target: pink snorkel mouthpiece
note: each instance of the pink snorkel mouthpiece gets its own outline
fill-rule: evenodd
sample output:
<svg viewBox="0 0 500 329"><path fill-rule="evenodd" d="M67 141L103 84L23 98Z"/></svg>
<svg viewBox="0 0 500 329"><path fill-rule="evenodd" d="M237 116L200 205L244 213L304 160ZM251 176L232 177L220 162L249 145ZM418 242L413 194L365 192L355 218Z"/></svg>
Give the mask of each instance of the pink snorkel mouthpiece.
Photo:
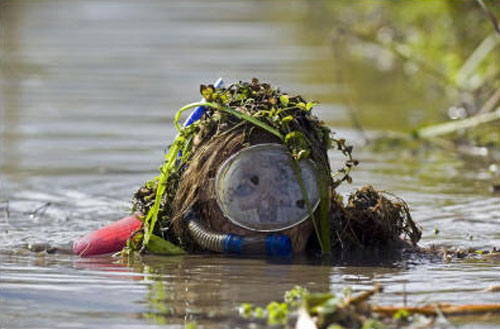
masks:
<svg viewBox="0 0 500 329"><path fill-rule="evenodd" d="M126 217L97 230L87 234L73 243L73 251L78 255L82 257L89 257L113 253L121 251L126 246L126 242L134 232L141 227L142 223L135 215Z"/></svg>

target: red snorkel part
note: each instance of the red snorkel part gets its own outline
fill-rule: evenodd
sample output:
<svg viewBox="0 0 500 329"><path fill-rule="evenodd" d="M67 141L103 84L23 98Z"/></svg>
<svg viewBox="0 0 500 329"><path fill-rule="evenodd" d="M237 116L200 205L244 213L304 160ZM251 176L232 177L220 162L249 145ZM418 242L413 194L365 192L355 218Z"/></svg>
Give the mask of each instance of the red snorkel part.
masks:
<svg viewBox="0 0 500 329"><path fill-rule="evenodd" d="M135 215L123 218L104 227L87 234L73 243L73 251L78 255L82 257L89 257L113 253L121 251L126 246L126 242L133 233L141 227L142 223Z"/></svg>

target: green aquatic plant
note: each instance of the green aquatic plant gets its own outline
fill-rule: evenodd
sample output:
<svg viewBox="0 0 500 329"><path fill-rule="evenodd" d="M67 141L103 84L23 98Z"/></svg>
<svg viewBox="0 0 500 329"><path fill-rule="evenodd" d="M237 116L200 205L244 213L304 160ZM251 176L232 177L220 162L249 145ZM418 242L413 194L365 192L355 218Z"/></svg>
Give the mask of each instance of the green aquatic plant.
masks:
<svg viewBox="0 0 500 329"><path fill-rule="evenodd" d="M203 250L189 234L184 218L190 209L197 207L202 218L214 228L222 227L227 221L211 195L216 172L226 158L245 147L262 143L280 143L287 147L296 179L301 191L310 222L315 238L310 244L311 249L319 249L323 255L328 254L335 248L356 248L416 245L421 236L421 229L412 219L407 204L401 199L387 192L377 190L370 186L365 186L351 195L345 204L335 190L342 182L352 182L350 172L359 163L351 157L353 149L343 138L337 138L311 111L315 103L306 101L300 96L291 96L255 79L251 82L235 83L226 88L216 88L202 85L200 91L207 101L188 104L180 109L175 116L175 123L178 133L167 154L159 176L146 183L134 196L134 212L140 213L144 222L142 232L129 241L127 251L145 251L164 254L179 254L181 249L198 252ZM314 210L308 197L298 164L302 159L311 159L315 165L319 194L319 206ZM200 106L206 109L201 119L186 127L182 127L179 123L182 113ZM328 148L346 157L343 166L335 172L331 170L327 152ZM306 240L310 235L296 236ZM166 243L158 244L159 239L163 239ZM308 241L301 240L304 246Z"/></svg>
<svg viewBox="0 0 500 329"><path fill-rule="evenodd" d="M411 313L407 310L405 309L401 309L393 315L393 318L396 320L406 320L410 317Z"/></svg>
<svg viewBox="0 0 500 329"><path fill-rule="evenodd" d="M249 303L244 303L239 306L239 312L240 316L248 320L260 320L265 319L268 325L278 325L276 324L284 325L288 324L290 319L291 315L295 314L297 310L302 304L303 299L309 295L309 291L305 288L300 286L296 286L292 289L284 293L283 301L272 301L264 308L260 306L254 306Z"/></svg>
<svg viewBox="0 0 500 329"><path fill-rule="evenodd" d="M296 307L300 306L304 297L308 295L309 291L305 288L297 285L292 289L288 291L285 292L284 297L284 301L290 305L292 307Z"/></svg>
<svg viewBox="0 0 500 329"><path fill-rule="evenodd" d="M320 328L348 328L371 329L382 329L386 326L379 320L374 318L369 306L366 304L366 300L375 293L381 291L380 287L362 293L354 297L351 294L351 289L346 287L343 294L323 293L311 293L305 288L300 286L296 286L292 289L285 292L283 301L272 301L268 303L265 309L259 306L254 307L249 303L240 304L239 311L240 315L247 320L256 321L265 319L268 325L288 325L297 315L300 307L304 310L303 314L307 314L315 318L314 325ZM256 311L262 310L263 314Z"/></svg>
<svg viewBox="0 0 500 329"><path fill-rule="evenodd" d="M267 312L267 323L270 325L282 324L286 324L288 322L289 312L289 308L287 303L286 303L270 302L266 308Z"/></svg>
<svg viewBox="0 0 500 329"><path fill-rule="evenodd" d="M257 130L275 137L288 148L309 215L313 224L318 243L323 254L329 253L331 249L330 216L330 191L343 182L351 182L350 172L358 163L352 157L352 147L346 145L344 140L335 138L329 129L310 112L316 103L306 101L300 96L293 96L283 93L278 89L255 79L251 82L239 82L224 88L201 85L200 92L206 101L189 104L183 107L176 113L174 122L178 133L165 157L165 161L160 170L160 175L149 182L135 194L134 210L144 214L143 234L128 244L130 250L146 250L158 253L179 253L174 247L178 244L186 246L185 238L172 233L171 227L176 225L174 219L177 215L172 206L182 174L189 166L200 140L214 138L240 131L243 136L250 135ZM317 165L320 194L319 212L315 213L307 195L297 162L310 157ZM325 149L333 146L346 157L345 165L337 172L332 175ZM202 118L187 127L182 127L179 123L182 113L202 105L207 110ZM170 242L170 246L153 247L156 237L162 237Z"/></svg>

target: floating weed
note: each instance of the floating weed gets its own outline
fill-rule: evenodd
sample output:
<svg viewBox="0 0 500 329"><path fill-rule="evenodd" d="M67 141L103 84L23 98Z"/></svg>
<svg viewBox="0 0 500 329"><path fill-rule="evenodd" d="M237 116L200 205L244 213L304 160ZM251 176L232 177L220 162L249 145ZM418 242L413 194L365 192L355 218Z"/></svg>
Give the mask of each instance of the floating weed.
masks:
<svg viewBox="0 0 500 329"><path fill-rule="evenodd" d="M266 313L264 309L261 307L256 307L254 310L253 314L256 319L264 319L266 317Z"/></svg>
<svg viewBox="0 0 500 329"><path fill-rule="evenodd" d="M239 313L241 317L250 320L266 320L267 325L285 325L289 323L291 315L294 315L297 310L302 304L303 300L309 293L306 288L300 286L296 286L292 289L285 292L283 302L275 301L270 302L265 308L258 306L254 307L249 303L244 303L239 306Z"/></svg>
<svg viewBox="0 0 500 329"><path fill-rule="evenodd" d="M408 319L411 315L411 313L406 309L401 309L393 315L393 318L396 320L408 320Z"/></svg>
<svg viewBox="0 0 500 329"><path fill-rule="evenodd" d="M288 323L289 313L289 307L287 303L284 303L272 302L268 304L267 309L267 322L269 325L284 324Z"/></svg>
<svg viewBox="0 0 500 329"><path fill-rule="evenodd" d="M246 319L248 319L252 317L252 305L249 303L244 303L239 306L239 312L240 316Z"/></svg>
<svg viewBox="0 0 500 329"><path fill-rule="evenodd" d="M482 304L454 305L447 303L436 303L419 306L389 306L372 304L369 300L373 295L382 292L381 285L376 285L373 289L361 292L353 296L350 288L344 288L344 297L331 293L310 293L304 288L297 286L285 293L285 302L274 301L269 303L265 310L260 307L254 307L247 303L240 305L240 316L252 320L267 319L267 325L284 325L288 326L293 315L299 314L298 323L307 323L312 327L323 329L335 329L344 328L367 329L404 328L424 328L435 322L440 317L450 317L492 314L500 314L500 304ZM497 287L492 287L485 291L498 291ZM302 307L299 313L297 307Z"/></svg>
<svg viewBox="0 0 500 329"><path fill-rule="evenodd" d="M377 329L385 328L381 322L376 319L370 317L371 313L369 307L366 307L366 300L375 293L381 290L380 287L363 293L353 298L349 287L344 288L344 297L329 293L318 293L312 294L305 288L300 286L296 286L292 289L284 293L284 302L273 301L268 304L265 309L258 307L254 307L248 303L241 304L239 308L239 312L242 317L248 320L261 320L265 319L268 325L288 325L292 317L296 315L299 307L303 307L309 315L315 318L318 328L342 328Z"/></svg>
<svg viewBox="0 0 500 329"><path fill-rule="evenodd" d="M306 288L299 286L295 286L294 288L290 290L285 292L284 297L284 301L290 305L292 307L296 307L300 306L304 298L309 292Z"/></svg>

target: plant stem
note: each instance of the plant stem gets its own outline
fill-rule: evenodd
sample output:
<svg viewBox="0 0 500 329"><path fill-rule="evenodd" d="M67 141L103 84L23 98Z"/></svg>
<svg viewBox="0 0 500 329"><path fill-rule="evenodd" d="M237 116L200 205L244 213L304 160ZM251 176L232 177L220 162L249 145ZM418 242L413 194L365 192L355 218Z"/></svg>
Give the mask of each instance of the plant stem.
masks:
<svg viewBox="0 0 500 329"><path fill-rule="evenodd" d="M322 254L326 254L325 246L324 246L318 225L315 218L311 203L310 202L302 175L300 167L296 159L290 156L294 173L299 184L302 194L304 198L309 215L313 224L314 228Z"/></svg>
<svg viewBox="0 0 500 329"><path fill-rule="evenodd" d="M419 138L428 138L435 137L455 132L462 129L466 129L477 126L481 124L488 123L496 120L500 120L500 107L496 111L487 113L479 114L475 116L461 120L453 121L434 125L425 127L419 129L414 132L415 136Z"/></svg>

